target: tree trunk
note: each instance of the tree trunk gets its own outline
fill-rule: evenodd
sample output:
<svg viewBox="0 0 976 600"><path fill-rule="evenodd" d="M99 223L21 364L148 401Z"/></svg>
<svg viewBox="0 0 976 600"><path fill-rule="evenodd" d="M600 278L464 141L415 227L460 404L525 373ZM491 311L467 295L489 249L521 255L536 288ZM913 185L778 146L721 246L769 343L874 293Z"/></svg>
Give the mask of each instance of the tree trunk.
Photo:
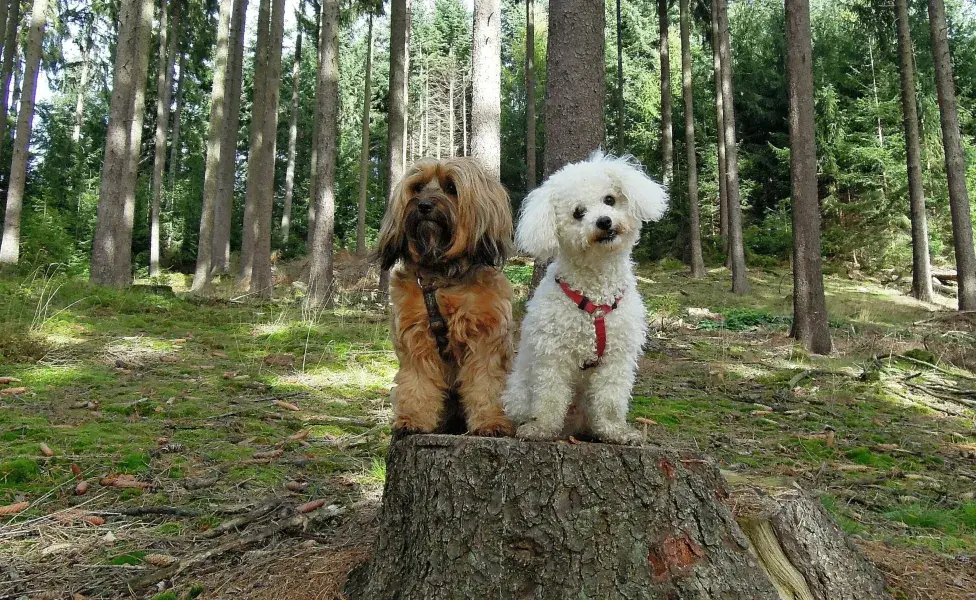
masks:
<svg viewBox="0 0 976 600"><path fill-rule="evenodd" d="M217 41L214 63L214 73L211 97L211 106L204 180L204 186L198 243L196 269L191 289L195 293L205 293L210 291L213 262L213 242L214 220L219 167L221 163L221 141L224 133L225 101L227 70L228 41L233 0L220 0L218 20Z"/></svg>
<svg viewBox="0 0 976 600"><path fill-rule="evenodd" d="M297 35L292 71L292 91L287 162L286 167L284 200L281 224L281 240L283 245L287 245L289 239L290 231L297 146L298 113L300 96L300 75L302 36L300 28Z"/></svg>
<svg viewBox="0 0 976 600"><path fill-rule="evenodd" d="M367 43L362 118L362 131L357 216L357 238L356 252L359 257L365 256L367 250L365 237L366 223L366 212L368 195L370 134L370 122L372 93L371 86L371 79L373 48L373 16L370 12L368 19Z"/></svg>
<svg viewBox="0 0 976 600"><path fill-rule="evenodd" d="M169 186L172 191L175 184L178 172L181 155L181 148L180 144L182 112L184 101L184 92L183 87L185 78L186 62L186 50L180 52L179 65L179 72L176 87L176 102L173 113L172 134L169 164ZM173 198L171 194L168 204L169 211L173 211ZM167 245L171 245L172 239L170 238ZM170 237L173 229L170 228Z"/></svg>
<svg viewBox="0 0 976 600"><path fill-rule="evenodd" d="M90 270L91 282L102 285L126 286L132 283L131 250L135 208L135 196L141 143L153 10L153 0L125 0L120 8L119 31L108 125L106 135L105 152L101 174L96 226Z"/></svg>
<svg viewBox="0 0 976 600"><path fill-rule="evenodd" d="M921 163L920 136L917 110L913 52L907 4L907 0L895 0L895 5L898 35L899 66L906 151L912 233L913 261L913 272L912 295L918 299L927 302L932 302L934 298L931 282L929 245L927 221Z"/></svg>
<svg viewBox="0 0 976 600"><path fill-rule="evenodd" d="M734 294L745 294L749 292L749 287L745 262L741 217L737 147L735 124L734 97L732 78L732 65L728 17L726 0L715 0L717 4L721 58L721 67L726 156L726 186L729 229L729 249L733 282L732 289Z"/></svg>
<svg viewBox="0 0 976 600"><path fill-rule="evenodd" d="M13 152L7 198L2 240L0 244L0 264L18 264L19 254L21 216L26 179L29 147L35 105L36 87L40 64L42 45L47 16L47 0L33 0L25 66L24 86L18 117L16 136Z"/></svg>
<svg viewBox="0 0 976 600"><path fill-rule="evenodd" d="M10 87L14 69L14 60L18 51L18 34L20 18L20 0L11 0L7 18L3 53L2 68L0 72L0 164L2 164L4 144L1 142L6 139L6 128L8 119Z"/></svg>
<svg viewBox="0 0 976 600"><path fill-rule="evenodd" d="M944 0L927 0L932 41L932 48L941 121L953 232L956 264L959 275L959 285L958 304L959 310L976 310L976 256L973 243L973 231L968 192L966 185L966 164L962 144L948 38Z"/></svg>
<svg viewBox="0 0 976 600"><path fill-rule="evenodd" d="M155 135L150 234L150 277L159 276L160 246L160 213L163 191L163 183L166 155L166 136L169 120L174 67L178 36L181 5L181 0L174 0L172 26L168 28L168 8L166 0L161 0L160 9L159 55L158 60L156 122Z"/></svg>
<svg viewBox="0 0 976 600"><path fill-rule="evenodd" d="M794 312L792 334L807 350L817 354L829 354L832 349L823 283L820 231L821 219L818 194L814 104L812 41L809 0L785 0L787 55L787 68L791 154L793 238Z"/></svg>
<svg viewBox="0 0 976 600"><path fill-rule="evenodd" d="M270 46L268 52L266 82L264 89L265 94L262 141L264 147L260 154L259 194L257 208L257 226L250 285L250 293L261 296L271 296L273 292L273 277L271 259L272 217L275 193L274 181L279 97L280 96L281 64L285 0L274 0L271 12ZM322 170L321 159L317 169Z"/></svg>
<svg viewBox="0 0 976 600"><path fill-rule="evenodd" d="M616 0L615 4L616 22L617 77L616 102L616 151L618 156L624 155L626 146L625 142L624 115L625 106L624 99L623 49L622 30L622 0Z"/></svg>
<svg viewBox="0 0 976 600"><path fill-rule="evenodd" d="M6 32L6 29L8 11L10 0L2 0L0 3L0 31ZM6 42L6 38L0 38L0 56L2 56L2 52ZM20 0L13 0L18 2Z"/></svg>
<svg viewBox="0 0 976 600"><path fill-rule="evenodd" d="M691 261L691 276L695 278L704 277L705 273L702 255L697 164L695 136L693 90L689 0L680 0L680 28L682 59L682 84L683 90L688 190L689 200L689 218Z"/></svg>
<svg viewBox="0 0 976 600"><path fill-rule="evenodd" d="M316 213L316 205L317 165L317 145L314 141L318 139L319 121L313 117L312 144L311 142L310 165L309 196L307 220L308 226L306 244L306 248L312 248L315 229ZM322 15L321 4L317 4L317 12L315 33L316 55L316 66L322 63L322 46L320 38ZM316 75L315 97L320 97L321 93L320 89L321 82Z"/></svg>
<svg viewBox="0 0 976 600"><path fill-rule="evenodd" d="M604 143L605 136L604 96L605 92L605 21L604 2L595 0L550 0L549 15L545 116L546 143L545 147L543 180L566 164L584 160ZM545 274L549 262L535 261L531 288L535 289Z"/></svg>
<svg viewBox="0 0 976 600"><path fill-rule="evenodd" d="M729 240L727 182L726 164L727 164L725 138L724 111L724 100L722 90L721 40L718 23L718 0L711 0L711 23L715 92L718 177L718 198L720 221L720 239L723 251L727 254L727 259L731 258L728 241ZM732 266L729 259L728 267Z"/></svg>
<svg viewBox="0 0 976 600"><path fill-rule="evenodd" d="M660 77L661 91L661 120L662 136L661 140L663 168L663 183L665 188L669 188L673 178L674 161L673 156L673 133L671 99L671 84L669 46L669 33L668 0L658 0L659 36Z"/></svg>
<svg viewBox="0 0 976 600"><path fill-rule="evenodd" d="M448 157L453 159L456 155L455 132L455 84L457 65L454 55L453 46L449 52L449 57L450 71L448 77L448 123L447 127L448 137Z"/></svg>
<svg viewBox="0 0 976 600"><path fill-rule="evenodd" d="M243 69L244 30L248 0L235 0L229 35L228 73L225 88L225 108L224 129L221 141L221 162L218 168L217 199L215 206L214 219L212 269L214 274L230 273L230 246L235 188L236 162L239 132Z"/></svg>
<svg viewBox="0 0 976 600"><path fill-rule="evenodd" d="M335 174L338 148L337 141L339 130L339 19L340 11L339 0L322 0L322 28L320 32L321 58L318 67L317 75L316 118L319 124L316 140L318 180L315 190L316 218L313 246L309 249L310 269L308 293L306 305L312 307L321 307L327 304L331 297L333 281L333 245L335 202Z"/></svg>
<svg viewBox="0 0 976 600"><path fill-rule="evenodd" d="M81 131L84 120L84 107L89 81L91 69L91 53L94 45L93 36L93 30L94 26L92 22L86 24L84 43L81 60L81 71L76 95L75 118L72 140L76 145L80 143L81 137Z"/></svg>
<svg viewBox="0 0 976 600"><path fill-rule="evenodd" d="M535 110L536 100L535 45L534 4L535 0L526 0L526 107L526 192L530 191L536 187L537 180L536 155L536 115ZM466 123L465 105L466 87L462 88L462 120ZM463 145L466 146L466 134Z"/></svg>
<svg viewBox="0 0 976 600"><path fill-rule="evenodd" d="M390 21L391 25L388 114L387 183L386 197L388 206L394 190L405 170L406 119L408 104L408 81L410 0L391 0ZM388 295L389 285L389 271L381 269L380 273L379 290L381 294Z"/></svg>
<svg viewBox="0 0 976 600"><path fill-rule="evenodd" d="M470 156L469 144L468 139L469 139L468 100L468 84L467 75L462 77L462 156ZM536 135L533 132L533 143ZM533 99L534 97L534 89L533 91ZM534 115L534 106L533 113ZM533 70L534 73L534 65Z"/></svg>
<svg viewBox="0 0 976 600"><path fill-rule="evenodd" d="M471 155L481 161L491 177L497 179L500 174L500 109L501 71L500 46L501 23L500 0L474 0L474 16L472 32L472 82L473 86L471 112L472 123L471 140Z"/></svg>
<svg viewBox="0 0 976 600"><path fill-rule="evenodd" d="M811 595L780 595L729 508L727 486L712 459L666 448L586 444L526 443L514 440L419 434L394 442L390 448L379 533L369 562L353 571L344 591L354 600L381 598L492 598L549 599L580 598L716 600L778 600L782 598L845 600L887 598L880 575L854 549L822 509L812 502L784 502L781 511L750 516L750 523L768 524L784 558L775 564L801 572L800 580ZM773 544L759 543L764 551Z"/></svg>

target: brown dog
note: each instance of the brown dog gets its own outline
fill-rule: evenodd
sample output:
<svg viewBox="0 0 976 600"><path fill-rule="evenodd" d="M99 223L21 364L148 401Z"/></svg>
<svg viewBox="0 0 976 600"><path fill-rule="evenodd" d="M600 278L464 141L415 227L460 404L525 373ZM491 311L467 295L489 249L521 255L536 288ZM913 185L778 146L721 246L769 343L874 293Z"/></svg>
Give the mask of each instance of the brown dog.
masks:
<svg viewBox="0 0 976 600"><path fill-rule="evenodd" d="M512 289L501 270L510 249L513 228L509 198L501 185L486 174L479 162L468 157L443 160L423 159L412 165L394 191L379 234L378 253L384 270L397 266L391 277L390 291L393 308L392 341L401 365L391 395L395 408L394 433L464 432L488 436L510 435L514 431L499 402L512 356L510 328Z"/></svg>

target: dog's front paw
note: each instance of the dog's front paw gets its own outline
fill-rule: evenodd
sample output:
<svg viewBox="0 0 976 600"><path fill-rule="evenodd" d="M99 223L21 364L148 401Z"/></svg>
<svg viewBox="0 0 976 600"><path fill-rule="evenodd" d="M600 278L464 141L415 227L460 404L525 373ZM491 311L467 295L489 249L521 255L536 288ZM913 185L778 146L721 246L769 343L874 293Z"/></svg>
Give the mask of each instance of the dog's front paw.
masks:
<svg viewBox="0 0 976 600"><path fill-rule="evenodd" d="M644 437L642 433L626 425L622 425L606 429L597 434L599 439L606 443L635 446L642 445L644 441Z"/></svg>
<svg viewBox="0 0 976 600"><path fill-rule="evenodd" d="M392 428L392 434L394 439L398 439L409 435L429 433L434 433L433 429L425 427L418 423L414 420L403 416L398 416L394 421Z"/></svg>
<svg viewBox="0 0 976 600"><path fill-rule="evenodd" d="M485 437L511 437L515 432L513 424L508 420L503 417L493 422L479 424L476 428L470 431L470 435Z"/></svg>
<svg viewBox="0 0 976 600"><path fill-rule="evenodd" d="M551 441L557 438L559 434L558 430L555 431L541 426L538 422L532 421L521 425L517 428L515 436L519 439L529 441Z"/></svg>

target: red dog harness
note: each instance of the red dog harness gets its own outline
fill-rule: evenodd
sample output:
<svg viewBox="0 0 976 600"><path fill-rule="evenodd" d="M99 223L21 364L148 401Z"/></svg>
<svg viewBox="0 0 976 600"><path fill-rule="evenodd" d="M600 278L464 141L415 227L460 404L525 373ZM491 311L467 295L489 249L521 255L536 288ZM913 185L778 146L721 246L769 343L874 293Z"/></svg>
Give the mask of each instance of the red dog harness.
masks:
<svg viewBox="0 0 976 600"><path fill-rule="evenodd" d="M584 370L597 366L605 352L606 346L606 333L605 316L617 308L618 304L622 297L617 297L611 305L598 305L579 292L573 289L565 282L557 278L556 280L565 294L582 310L589 314L594 316L594 325L596 337L596 360L583 365Z"/></svg>

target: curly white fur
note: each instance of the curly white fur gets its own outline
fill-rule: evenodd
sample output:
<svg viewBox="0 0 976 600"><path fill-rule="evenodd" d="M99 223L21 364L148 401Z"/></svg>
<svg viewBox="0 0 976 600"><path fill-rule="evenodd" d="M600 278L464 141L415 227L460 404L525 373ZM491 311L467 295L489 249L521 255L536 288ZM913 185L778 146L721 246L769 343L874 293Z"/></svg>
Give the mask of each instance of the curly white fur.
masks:
<svg viewBox="0 0 976 600"><path fill-rule="evenodd" d="M539 261L556 257L527 306L518 355L503 398L507 414L519 425L516 436L525 439L550 440L569 433L586 433L613 443L639 443L641 436L625 423L639 355L647 334L646 310L637 291L630 253L639 238L641 222L661 219L668 206L666 191L647 176L632 157L615 158L596 151L587 161L566 165L526 198L516 231L516 243ZM597 366L583 371L582 365L597 358L594 317L580 309L560 288L556 276L597 304L611 304L619 297L618 307L606 316L607 347ZM601 216L611 218L614 235L607 241L607 230L596 226ZM575 405L571 424L566 421L571 404Z"/></svg>

